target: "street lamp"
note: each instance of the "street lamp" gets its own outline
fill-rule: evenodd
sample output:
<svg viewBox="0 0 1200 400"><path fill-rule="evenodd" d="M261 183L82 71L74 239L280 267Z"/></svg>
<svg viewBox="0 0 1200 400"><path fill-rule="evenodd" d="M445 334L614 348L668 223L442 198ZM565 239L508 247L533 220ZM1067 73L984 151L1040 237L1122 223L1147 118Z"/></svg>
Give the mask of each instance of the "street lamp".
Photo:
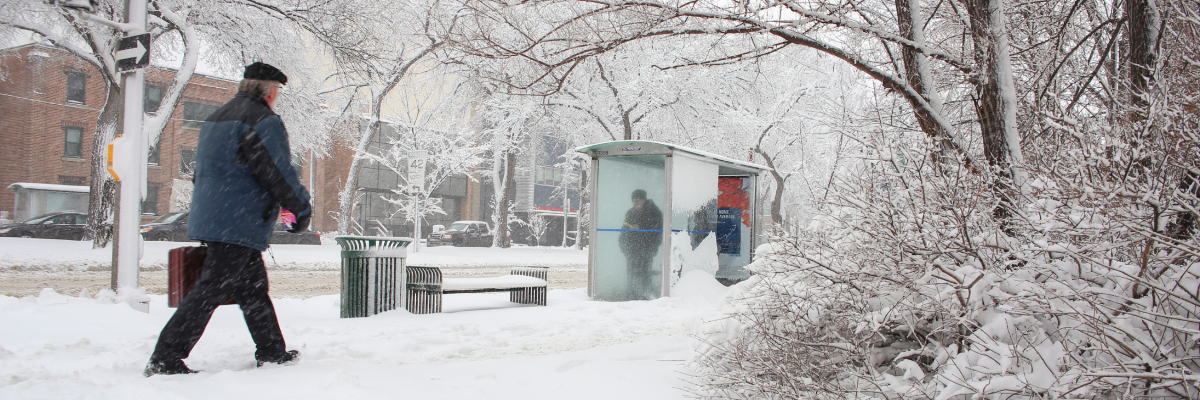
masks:
<svg viewBox="0 0 1200 400"><path fill-rule="evenodd" d="M81 19L97 22L121 30L128 36L122 39L114 56L118 71L122 76L122 87L125 97L122 135L117 136L109 147L109 169L118 183L116 222L117 233L113 246L112 289L118 293L136 290L139 286L138 273L142 249L142 239L139 232L141 204L146 188L148 147L145 134L142 129L143 112L144 68L149 62L149 40L146 34L147 0L125 0L125 23L116 22L93 14L97 5L96 0L50 0L50 4L77 11ZM142 296L145 300L131 301L130 306L144 312L149 312L149 300Z"/></svg>

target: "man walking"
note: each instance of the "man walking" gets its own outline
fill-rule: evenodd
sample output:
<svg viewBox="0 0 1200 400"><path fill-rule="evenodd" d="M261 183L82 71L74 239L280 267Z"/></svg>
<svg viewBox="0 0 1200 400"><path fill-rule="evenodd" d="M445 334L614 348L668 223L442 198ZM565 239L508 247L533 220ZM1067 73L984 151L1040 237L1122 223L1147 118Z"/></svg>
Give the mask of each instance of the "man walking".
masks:
<svg viewBox="0 0 1200 400"><path fill-rule="evenodd" d="M645 190L638 189L632 192L631 198L633 205L626 213L619 239L619 245L627 260L629 298L635 300L646 300L655 298L653 287L653 271L651 261L661 246L663 218L662 211L648 198Z"/></svg>
<svg viewBox="0 0 1200 400"><path fill-rule="evenodd" d="M193 289L180 303L178 308L161 333L144 375L196 373L183 362L201 336L215 309L229 297L240 306L256 348L255 356L258 366L268 363L284 364L295 361L299 355L295 350L288 351L268 292L268 279L261 253L268 245L281 206L292 212L297 220L290 231L297 232L307 229L311 215L310 196L292 165L287 132L280 118L273 110L288 77L272 65L257 62L246 67L236 96L212 114L204 123L200 131L194 173L194 188L187 230L189 238L204 242L208 248L201 275Z"/></svg>

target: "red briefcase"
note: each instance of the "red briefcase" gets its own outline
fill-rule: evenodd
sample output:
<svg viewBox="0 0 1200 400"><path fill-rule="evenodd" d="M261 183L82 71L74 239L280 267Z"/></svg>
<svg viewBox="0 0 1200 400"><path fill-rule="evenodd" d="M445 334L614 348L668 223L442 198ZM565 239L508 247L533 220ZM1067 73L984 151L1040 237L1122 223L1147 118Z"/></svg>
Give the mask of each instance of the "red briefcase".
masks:
<svg viewBox="0 0 1200 400"><path fill-rule="evenodd" d="M192 289L200 277L207 251L207 246L193 246L171 249L169 253L168 276L168 307L177 307L181 301ZM222 304L235 304L230 297Z"/></svg>

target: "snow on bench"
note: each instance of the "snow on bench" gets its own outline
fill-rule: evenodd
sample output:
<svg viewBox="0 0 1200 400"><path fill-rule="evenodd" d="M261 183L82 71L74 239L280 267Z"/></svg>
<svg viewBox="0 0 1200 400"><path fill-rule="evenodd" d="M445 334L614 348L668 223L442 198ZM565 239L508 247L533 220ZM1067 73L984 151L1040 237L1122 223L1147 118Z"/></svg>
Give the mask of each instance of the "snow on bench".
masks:
<svg viewBox="0 0 1200 400"><path fill-rule="evenodd" d="M510 275L506 276L482 278L449 278L443 279L440 269L435 267L406 266L406 309L413 314L441 313L442 309L442 294L493 292L506 291L510 292L510 300L516 303L546 305L548 267L514 267Z"/></svg>
<svg viewBox="0 0 1200 400"><path fill-rule="evenodd" d="M444 278L442 286L443 293L467 292L481 290L495 290L518 289L528 287L548 286L546 280L524 275L510 275L506 276L481 278Z"/></svg>

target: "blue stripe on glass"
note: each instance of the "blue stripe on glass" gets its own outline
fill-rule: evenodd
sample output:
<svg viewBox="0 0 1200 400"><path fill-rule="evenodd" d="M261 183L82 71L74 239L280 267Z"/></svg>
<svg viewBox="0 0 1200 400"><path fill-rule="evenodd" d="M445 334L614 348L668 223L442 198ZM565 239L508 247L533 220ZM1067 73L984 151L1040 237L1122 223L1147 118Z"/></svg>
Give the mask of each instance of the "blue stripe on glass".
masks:
<svg viewBox="0 0 1200 400"><path fill-rule="evenodd" d="M597 231L625 232L664 232L661 230L634 229L605 229L597 228ZM712 234L715 232L699 231L685 231L688 233L695 234ZM681 230L672 230L672 232L686 232Z"/></svg>

